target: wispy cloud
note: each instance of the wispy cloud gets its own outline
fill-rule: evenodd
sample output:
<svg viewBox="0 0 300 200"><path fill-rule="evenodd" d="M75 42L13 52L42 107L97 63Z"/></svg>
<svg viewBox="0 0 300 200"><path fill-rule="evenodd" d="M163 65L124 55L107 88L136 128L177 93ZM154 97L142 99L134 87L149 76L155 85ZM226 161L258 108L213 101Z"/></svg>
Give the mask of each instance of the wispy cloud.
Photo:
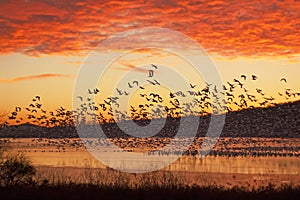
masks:
<svg viewBox="0 0 300 200"><path fill-rule="evenodd" d="M215 53L225 56L253 56L257 55L268 56L284 56L300 54L300 43L299 36L300 25L299 21L300 15L300 1L279 1L275 0L265 1L256 0L252 1L246 1L234 0L230 1L220 0L203 1L193 0L188 1L184 0L138 0L134 2L127 0L102 1L92 0L40 1L12 1L1 2L0 11L0 53L18 52L34 56L42 54L52 54L77 55L93 49L96 45L113 34L135 28L152 27L161 27L168 28L182 32L198 42L210 53Z"/></svg>
<svg viewBox="0 0 300 200"><path fill-rule="evenodd" d="M148 73L148 70L146 69L138 68L138 67L134 65L129 63L130 62L126 62L125 60L119 60L118 62L122 65L126 67L124 68L114 68L117 70L123 70L127 71L130 70L134 70L138 72L144 73Z"/></svg>
<svg viewBox="0 0 300 200"><path fill-rule="evenodd" d="M0 79L0 83L11 83L24 81L40 79L53 78L70 78L71 76L72 75L64 74L41 74L37 75L25 76L19 77L8 79Z"/></svg>

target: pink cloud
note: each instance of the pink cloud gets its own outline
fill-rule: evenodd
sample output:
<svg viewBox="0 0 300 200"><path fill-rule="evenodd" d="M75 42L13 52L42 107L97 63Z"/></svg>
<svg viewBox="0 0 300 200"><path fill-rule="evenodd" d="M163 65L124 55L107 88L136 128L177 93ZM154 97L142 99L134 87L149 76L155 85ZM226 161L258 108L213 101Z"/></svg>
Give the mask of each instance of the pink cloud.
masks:
<svg viewBox="0 0 300 200"><path fill-rule="evenodd" d="M68 78L72 76L65 74L38 74L40 75L25 76L19 77L8 79L0 79L0 83L11 83L23 81L32 80L40 79L51 78Z"/></svg>
<svg viewBox="0 0 300 200"><path fill-rule="evenodd" d="M258 55L269 56L288 56L300 53L300 25L299 21L300 15L300 1L278 1L274 0L268 1L245 1L235 0L229 1L217 0L207 1L193 0L189 1L177 0L165 0L161 1L153 0L148 1L140 0L132 2L128 0L100 1L93 0L39 1L13 1L2 2L0 9L0 53L18 52L34 56L45 54L79 55L84 52L92 50L95 46L108 37L117 33L137 28L150 27L160 27L173 29L182 32L198 42L211 53L215 53L225 56L254 56Z"/></svg>

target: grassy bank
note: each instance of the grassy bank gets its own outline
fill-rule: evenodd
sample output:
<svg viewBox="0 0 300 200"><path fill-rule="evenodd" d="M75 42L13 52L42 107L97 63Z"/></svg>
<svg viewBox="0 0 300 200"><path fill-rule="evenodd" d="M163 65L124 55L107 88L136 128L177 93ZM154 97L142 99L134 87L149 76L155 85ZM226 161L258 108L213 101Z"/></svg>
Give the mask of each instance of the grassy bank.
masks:
<svg viewBox="0 0 300 200"><path fill-rule="evenodd" d="M208 199L229 199L233 200L238 199L298 199L300 192L300 187L293 188L291 187L284 187L275 189L271 187L264 188L260 190L250 191L246 191L242 188L236 187L231 189L217 188L212 186L208 187L200 187L194 186L190 187L184 186L179 188L153 187L136 189L132 189L125 187L100 187L95 185L81 184L72 184L68 185L61 185L51 186L47 185L33 186L22 186L4 187L0 188L0 195L1 199L47 199L51 200L64 199L135 199Z"/></svg>

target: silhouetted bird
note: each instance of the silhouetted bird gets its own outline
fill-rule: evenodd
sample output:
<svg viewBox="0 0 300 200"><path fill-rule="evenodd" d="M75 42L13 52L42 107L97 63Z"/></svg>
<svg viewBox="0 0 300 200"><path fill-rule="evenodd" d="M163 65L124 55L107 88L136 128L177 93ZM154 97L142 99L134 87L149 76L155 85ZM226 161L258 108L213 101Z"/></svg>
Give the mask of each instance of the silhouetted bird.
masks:
<svg viewBox="0 0 300 200"><path fill-rule="evenodd" d="M100 92L96 87L94 90L94 94L98 94Z"/></svg>
<svg viewBox="0 0 300 200"><path fill-rule="evenodd" d="M154 71L152 70L148 70L149 74L148 73L148 77L153 77L154 73Z"/></svg>
<svg viewBox="0 0 300 200"><path fill-rule="evenodd" d="M239 80L235 79L233 81L237 83L238 83L238 86L239 84L242 89L243 85Z"/></svg>
<svg viewBox="0 0 300 200"><path fill-rule="evenodd" d="M155 81L153 82L149 80L147 80L150 84L155 85L160 85L160 84L157 80L153 80Z"/></svg>
<svg viewBox="0 0 300 200"><path fill-rule="evenodd" d="M258 88L256 88L257 93L262 94L260 95L264 95L262 92L262 90Z"/></svg>
<svg viewBox="0 0 300 200"><path fill-rule="evenodd" d="M18 115L17 114L17 112L12 112L11 114L14 116Z"/></svg>
<svg viewBox="0 0 300 200"><path fill-rule="evenodd" d="M124 93L122 91L117 88L116 89L118 93L118 95L122 95Z"/></svg>
<svg viewBox="0 0 300 200"><path fill-rule="evenodd" d="M128 86L129 88L133 88L133 87L128 81Z"/></svg>
<svg viewBox="0 0 300 200"><path fill-rule="evenodd" d="M192 85L190 82L190 86L193 90L196 86L197 85Z"/></svg>
<svg viewBox="0 0 300 200"><path fill-rule="evenodd" d="M79 96L76 97L80 99L80 101L83 101L83 97Z"/></svg>
<svg viewBox="0 0 300 200"><path fill-rule="evenodd" d="M137 87L139 85L138 81L133 81L132 84L136 84Z"/></svg>
<svg viewBox="0 0 300 200"><path fill-rule="evenodd" d="M131 111L135 113L137 110L133 108L135 107L131 106Z"/></svg>
<svg viewBox="0 0 300 200"><path fill-rule="evenodd" d="M235 88L235 86L229 82L226 83L231 87L229 88L233 88L231 89Z"/></svg>
<svg viewBox="0 0 300 200"><path fill-rule="evenodd" d="M208 87L209 87L213 84L209 84L208 82L205 82Z"/></svg>
<svg viewBox="0 0 300 200"><path fill-rule="evenodd" d="M16 107L15 110L16 112L20 112L21 111L21 107Z"/></svg>
<svg viewBox="0 0 300 200"><path fill-rule="evenodd" d="M283 82L287 83L287 80L285 78L281 78L280 81L285 81Z"/></svg>
<svg viewBox="0 0 300 200"><path fill-rule="evenodd" d="M174 98L175 96L171 91L170 94L170 98Z"/></svg>
<svg viewBox="0 0 300 200"><path fill-rule="evenodd" d="M258 77L256 75L252 75L252 80L256 80Z"/></svg>
<svg viewBox="0 0 300 200"><path fill-rule="evenodd" d="M152 64L150 65L156 69L158 68L156 65Z"/></svg>

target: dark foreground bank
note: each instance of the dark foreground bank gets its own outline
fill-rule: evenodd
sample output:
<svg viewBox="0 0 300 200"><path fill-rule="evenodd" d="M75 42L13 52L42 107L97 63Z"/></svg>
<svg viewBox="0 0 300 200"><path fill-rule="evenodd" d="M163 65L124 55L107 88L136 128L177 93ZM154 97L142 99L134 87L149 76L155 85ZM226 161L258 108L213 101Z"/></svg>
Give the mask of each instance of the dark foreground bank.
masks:
<svg viewBox="0 0 300 200"><path fill-rule="evenodd" d="M76 185L50 186L45 185L41 186L22 186L0 187L0 199L42 199L47 200L70 199L74 200L75 199L81 200L86 199L116 199L120 200L125 199L168 199L172 200L177 199L227 199L235 200L244 199L257 199L255 200L264 199L298 199L300 195L300 187L287 187L279 188L267 187L252 191L247 191L242 188L237 188L227 189L212 187L197 187L169 188L158 188L138 189L116 188L106 188L89 185Z"/></svg>

